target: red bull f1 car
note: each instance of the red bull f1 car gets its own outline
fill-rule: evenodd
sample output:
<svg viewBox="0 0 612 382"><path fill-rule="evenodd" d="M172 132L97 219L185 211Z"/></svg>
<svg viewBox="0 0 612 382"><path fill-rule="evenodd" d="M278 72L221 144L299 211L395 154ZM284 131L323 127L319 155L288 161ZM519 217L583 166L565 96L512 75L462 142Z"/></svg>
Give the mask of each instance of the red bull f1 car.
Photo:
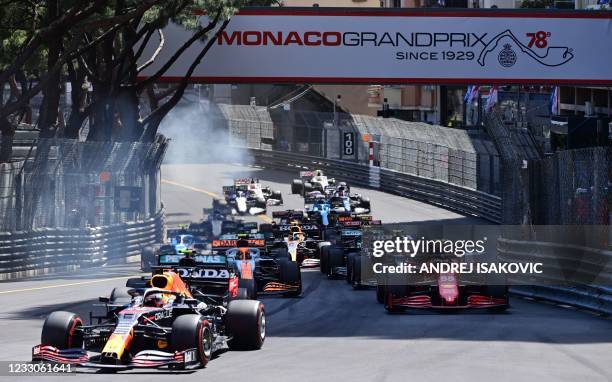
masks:
<svg viewBox="0 0 612 382"><path fill-rule="evenodd" d="M109 297L99 298L106 308L106 315L96 317L90 316L89 326L77 314L61 311L52 312L43 323L41 343L32 349L32 360L36 362L50 362L102 369L113 371L136 368L150 368L191 369L205 366L215 352L224 348L259 349L264 343L266 332L266 322L263 303L251 300L234 300L225 306L206 303L193 297L187 284L175 272L165 272L151 277L150 287L143 289L127 289L115 288Z"/></svg>

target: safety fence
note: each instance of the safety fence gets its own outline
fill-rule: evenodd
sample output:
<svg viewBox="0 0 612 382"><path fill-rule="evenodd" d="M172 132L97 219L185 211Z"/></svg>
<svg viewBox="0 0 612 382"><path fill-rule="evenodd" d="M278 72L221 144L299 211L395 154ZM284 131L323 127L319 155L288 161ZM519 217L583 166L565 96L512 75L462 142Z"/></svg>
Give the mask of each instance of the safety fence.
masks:
<svg viewBox="0 0 612 382"><path fill-rule="evenodd" d="M17 162L0 165L0 232L27 231L47 227L78 228L106 226L122 222L142 220L155 214L161 207L159 188L159 171L168 143L166 139L161 136L153 143L127 142L86 142L64 139L38 139L33 142L27 154Z"/></svg>
<svg viewBox="0 0 612 382"><path fill-rule="evenodd" d="M513 280L517 285L511 287L511 292L517 295L581 308L607 315L612 314L612 250L587 247L562 243L536 241L514 240L502 238L498 240L498 255L503 260L520 262L527 257L532 261L541 261L547 269L547 274L556 275L556 279L544 280L545 285L527 285L527 280L521 279ZM581 277L592 281L584 284L569 283L563 277L567 275L568 270Z"/></svg>
<svg viewBox="0 0 612 382"><path fill-rule="evenodd" d="M143 247L163 241L165 219L163 210L154 216L143 221L122 223L103 227L74 229L66 228L43 228L25 232L6 232L0 233L0 280L10 280L63 271L70 271L81 268L101 266L107 264L139 261L139 256Z"/></svg>

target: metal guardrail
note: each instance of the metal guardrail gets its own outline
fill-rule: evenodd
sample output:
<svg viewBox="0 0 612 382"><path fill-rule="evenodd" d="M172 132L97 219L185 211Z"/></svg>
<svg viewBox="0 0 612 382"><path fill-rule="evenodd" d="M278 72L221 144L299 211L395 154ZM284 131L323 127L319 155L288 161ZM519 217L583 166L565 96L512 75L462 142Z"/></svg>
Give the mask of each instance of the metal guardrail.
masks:
<svg viewBox="0 0 612 382"><path fill-rule="evenodd" d="M0 280L9 280L62 271L69 271L84 267L91 267L116 262L124 262L137 261L143 247L162 241L165 222L164 212L160 211L156 216L141 222L131 222L96 228L77 229L47 228L26 232L0 233Z"/></svg>
<svg viewBox="0 0 612 382"><path fill-rule="evenodd" d="M496 196L444 182L382 168L372 167L353 162L315 157L287 152L255 150L249 150L255 160L255 164L261 166L279 170L286 169L321 169L327 174L355 185L378 189L385 192L402 196L440 206L469 215L480 217L495 223L501 223L501 199ZM371 177L372 169L376 169L376 178Z"/></svg>
<svg viewBox="0 0 612 382"><path fill-rule="evenodd" d="M510 261L520 261L525 258L541 260L549 268L555 268L551 274L563 274L559 261L563 263L566 270L570 266L572 271L584 278L592 280L592 284L586 285L562 285L568 282L562 279L544 280L548 285L521 285L511 287L511 292L516 295L568 305L607 315L612 314L612 251L568 244L534 241L511 240L502 238L498 240L498 251L500 258Z"/></svg>

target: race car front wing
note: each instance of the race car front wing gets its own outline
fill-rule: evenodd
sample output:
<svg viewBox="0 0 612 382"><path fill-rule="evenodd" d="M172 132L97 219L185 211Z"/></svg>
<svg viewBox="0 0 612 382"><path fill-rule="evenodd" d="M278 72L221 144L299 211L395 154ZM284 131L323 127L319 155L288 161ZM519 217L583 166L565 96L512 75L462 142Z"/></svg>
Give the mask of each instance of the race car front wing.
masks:
<svg viewBox="0 0 612 382"><path fill-rule="evenodd" d="M129 363L123 364L107 364L101 362L101 354L90 352L80 348L66 349L59 349L55 347L46 345L36 345L32 351L32 362L49 362L74 365L89 368L112 369L153 368L158 368L166 366L172 366L187 369L198 367L200 363L197 356L197 349L189 349L172 353L153 350L142 350L130 359Z"/></svg>

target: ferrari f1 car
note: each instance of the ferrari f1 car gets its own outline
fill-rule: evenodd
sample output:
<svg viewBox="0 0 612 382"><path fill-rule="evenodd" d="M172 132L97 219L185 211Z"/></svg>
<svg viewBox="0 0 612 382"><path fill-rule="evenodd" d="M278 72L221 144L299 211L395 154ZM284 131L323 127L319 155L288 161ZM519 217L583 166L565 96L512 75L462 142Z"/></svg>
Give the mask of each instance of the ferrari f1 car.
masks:
<svg viewBox="0 0 612 382"><path fill-rule="evenodd" d="M390 312L398 312L409 308L416 309L425 309L429 308L442 310L455 309L486 309L493 312L503 312L509 307L509 299L508 288L504 279L496 275L484 275L464 274L460 275L453 273L428 273L406 274L396 273L379 275L378 280L376 297L378 302L384 304L385 309ZM393 266L404 265L412 262L419 258L417 264L431 264L452 263L470 261L469 257L458 258L439 254L433 255L429 254L414 258L398 255L388 257L382 262Z"/></svg>
<svg viewBox="0 0 612 382"><path fill-rule="evenodd" d="M40 344L32 349L32 360L38 362L48 362L72 364L79 366L106 369L110 371L135 368L152 368L189 369L205 366L215 352L227 346L231 349L237 348L260 349L265 339L266 327L264 307L261 302L250 300L233 300L226 306L208 304L193 297L189 288L175 272L167 272L151 277L151 288L120 291L114 290L110 297L99 298L106 305L107 315L96 317L99 322L86 325L80 317L73 313L58 311L51 313L44 322Z"/></svg>
<svg viewBox="0 0 612 382"><path fill-rule="evenodd" d="M325 176L321 170L316 170L314 171L301 171L299 175L301 179L293 179L291 186L291 190L292 194L298 194L305 195L310 192L318 190L318 191L323 192L330 186L335 186L335 179Z"/></svg>

